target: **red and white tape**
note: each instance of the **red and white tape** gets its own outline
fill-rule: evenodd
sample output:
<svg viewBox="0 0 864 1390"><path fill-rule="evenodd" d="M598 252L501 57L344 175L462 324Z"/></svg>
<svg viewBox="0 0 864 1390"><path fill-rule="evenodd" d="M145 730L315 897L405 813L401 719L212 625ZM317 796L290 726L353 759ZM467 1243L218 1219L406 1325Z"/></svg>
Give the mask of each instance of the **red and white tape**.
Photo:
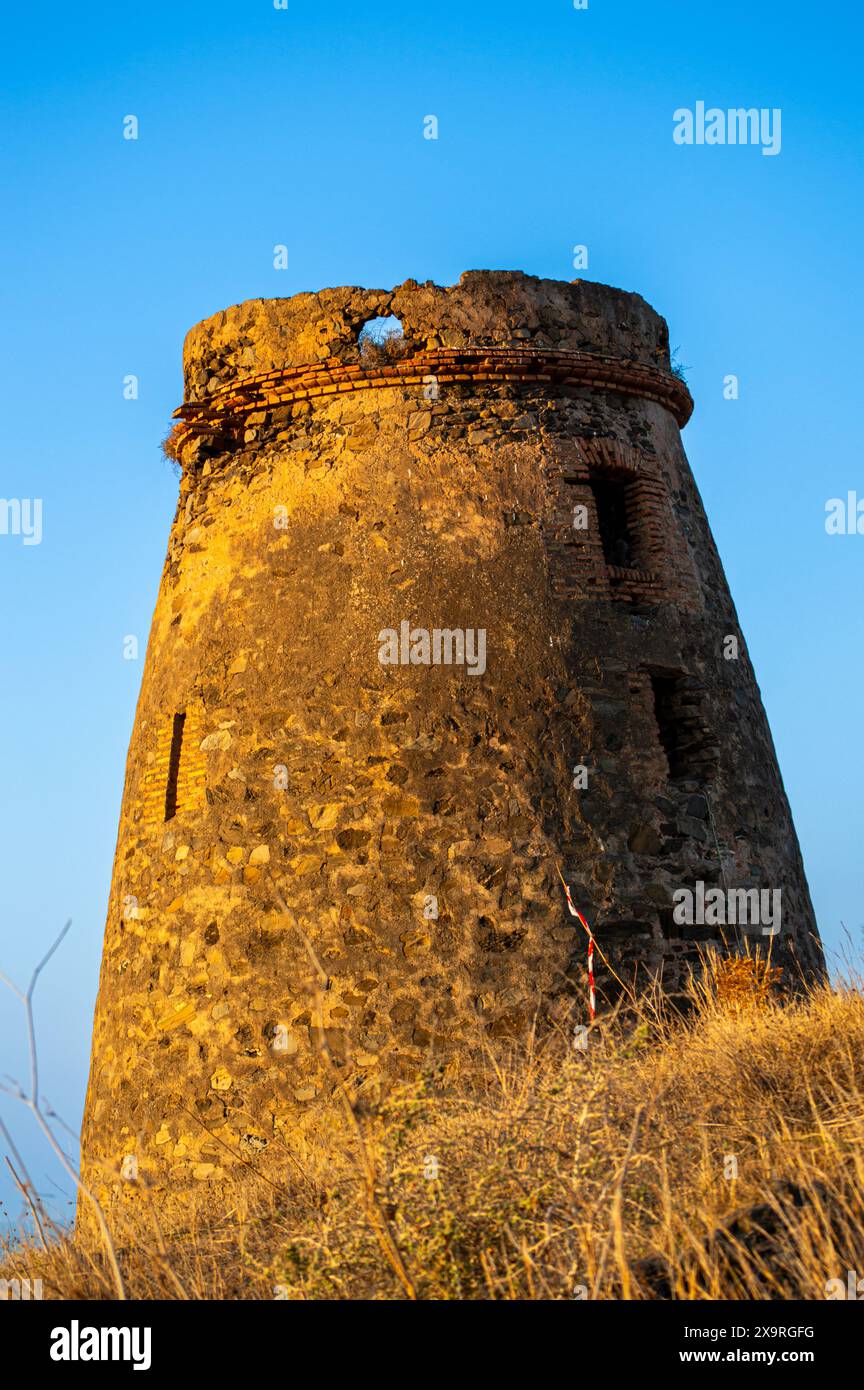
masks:
<svg viewBox="0 0 864 1390"><path fill-rule="evenodd" d="M596 1000L594 970L594 953L595 943L591 929L584 916L574 905L569 887L559 868L558 872L565 890L567 904L570 914L578 919L584 928L588 936L588 951L587 958L589 993L589 1010L591 1021L596 1018Z"/></svg>

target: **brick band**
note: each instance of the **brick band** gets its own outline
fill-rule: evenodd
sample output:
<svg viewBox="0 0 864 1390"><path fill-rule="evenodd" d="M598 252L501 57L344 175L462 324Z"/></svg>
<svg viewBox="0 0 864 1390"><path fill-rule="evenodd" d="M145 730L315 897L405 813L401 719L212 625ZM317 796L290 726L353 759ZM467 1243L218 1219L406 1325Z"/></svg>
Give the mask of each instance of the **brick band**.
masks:
<svg viewBox="0 0 864 1390"><path fill-rule="evenodd" d="M289 367L242 379L218 389L206 401L187 401L174 412L176 445L196 435L224 428L249 412L328 395L364 389L426 384L431 376L438 383L486 383L529 382L613 391L654 401L670 411L681 428L689 421L694 404L684 381L666 371L601 354L508 347L473 347L457 349L431 349L385 365L337 362Z"/></svg>

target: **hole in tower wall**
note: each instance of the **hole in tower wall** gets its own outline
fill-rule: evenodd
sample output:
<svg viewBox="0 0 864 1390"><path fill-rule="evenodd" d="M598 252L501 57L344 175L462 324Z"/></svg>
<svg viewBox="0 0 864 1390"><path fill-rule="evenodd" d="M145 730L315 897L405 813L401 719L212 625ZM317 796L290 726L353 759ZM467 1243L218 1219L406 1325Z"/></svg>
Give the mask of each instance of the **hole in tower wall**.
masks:
<svg viewBox="0 0 864 1390"><path fill-rule="evenodd" d="M367 321L362 327L359 334L359 339L361 343L368 341L380 343L390 338L403 336L403 326L400 320L393 315L377 316Z"/></svg>
<svg viewBox="0 0 864 1390"><path fill-rule="evenodd" d="M629 526L627 510L627 482L615 478L593 476L590 481L597 514L601 543L606 564L614 567L627 568L633 566L633 540Z"/></svg>
<svg viewBox="0 0 864 1390"><path fill-rule="evenodd" d="M178 782L186 717L185 711L174 714L173 719L171 741L166 785L164 821L172 820L177 813L178 797Z"/></svg>
<svg viewBox="0 0 864 1390"><path fill-rule="evenodd" d="M362 327L358 335L358 345L362 359L372 362L386 362L405 356L411 349L405 338L401 321L392 314L369 319Z"/></svg>
<svg viewBox="0 0 864 1390"><path fill-rule="evenodd" d="M717 749L705 720L703 695L692 679L683 673L655 673L650 675L655 717L660 741L666 756L670 779L703 781L710 777L716 769Z"/></svg>

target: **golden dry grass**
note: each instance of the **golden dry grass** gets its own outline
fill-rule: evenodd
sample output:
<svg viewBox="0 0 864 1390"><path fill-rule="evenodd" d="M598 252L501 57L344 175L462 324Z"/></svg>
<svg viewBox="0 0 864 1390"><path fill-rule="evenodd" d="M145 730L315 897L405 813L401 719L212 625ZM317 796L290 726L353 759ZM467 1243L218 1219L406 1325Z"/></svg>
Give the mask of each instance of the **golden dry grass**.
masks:
<svg viewBox="0 0 864 1390"><path fill-rule="evenodd" d="M402 332L392 332L382 336L374 336L370 334L362 334L359 341L360 359L366 366L386 365L412 355L415 349L410 340L406 339Z"/></svg>
<svg viewBox="0 0 864 1390"><path fill-rule="evenodd" d="M858 987L819 988L805 998L783 1004L762 971L723 968L699 988L698 1005L687 1019L667 1017L649 1000L637 1019L595 1027L584 1051L559 1034L487 1056L483 1065L457 1079L434 1071L375 1106L347 1108L335 1087L328 1145L264 1174L248 1172L215 1204L201 1191L160 1208L165 1229L183 1226L162 1240L146 1198L111 1219L129 1297L299 1299L824 1298L826 1281L864 1268L864 998ZM99 1246L54 1238L47 1253L30 1244L9 1251L2 1272L8 1278L42 1278L45 1297L114 1297L111 1277Z"/></svg>
<svg viewBox="0 0 864 1390"><path fill-rule="evenodd" d="M182 466L182 460L180 454L179 442L183 433L184 423L181 419L174 423L162 442L161 448L165 457L173 463Z"/></svg>

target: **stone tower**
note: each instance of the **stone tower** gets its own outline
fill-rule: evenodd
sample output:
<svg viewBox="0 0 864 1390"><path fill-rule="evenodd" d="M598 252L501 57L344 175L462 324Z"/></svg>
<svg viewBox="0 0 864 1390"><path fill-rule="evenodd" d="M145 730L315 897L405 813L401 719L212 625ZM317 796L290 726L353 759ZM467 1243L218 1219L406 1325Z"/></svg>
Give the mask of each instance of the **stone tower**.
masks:
<svg viewBox="0 0 864 1390"><path fill-rule="evenodd" d="M431 1057L458 1062L480 1035L516 1038L534 1018L586 1022L584 930L567 912L559 866L603 953L596 972L601 1015L618 993L658 973L674 993L706 943L733 949L745 932L793 977L820 973L821 955L805 875L761 700L729 591L679 435L693 408L686 385L671 371L666 323L638 296L593 283L540 280L520 273L469 272L452 288L409 281L391 291L344 288L240 304L197 325L184 344L186 398L171 440L183 473L129 753L97 1008L83 1139L84 1171L106 1196L130 1154L156 1184L221 1179L236 1161L261 1158L278 1137L300 1137L333 1082L332 1066L359 1092L419 1071ZM782 890L781 930L699 920L698 896L719 889ZM357 341L364 324L381 315L401 320L403 338L376 350ZM680 924L675 892L694 893L695 921Z"/></svg>

